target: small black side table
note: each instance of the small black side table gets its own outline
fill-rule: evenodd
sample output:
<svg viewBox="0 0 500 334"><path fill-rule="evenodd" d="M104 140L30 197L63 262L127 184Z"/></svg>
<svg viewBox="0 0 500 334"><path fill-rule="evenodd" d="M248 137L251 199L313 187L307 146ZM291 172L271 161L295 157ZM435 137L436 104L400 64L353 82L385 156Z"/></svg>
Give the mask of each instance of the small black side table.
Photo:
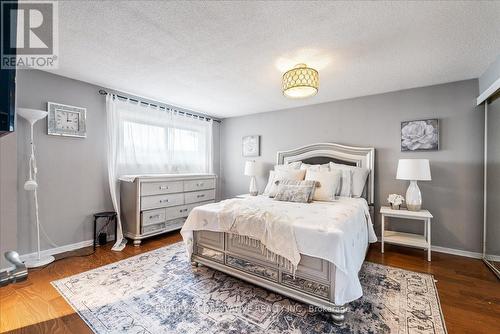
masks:
<svg viewBox="0 0 500 334"><path fill-rule="evenodd" d="M110 212L102 212L94 214L93 233L93 249L95 252L97 240L96 232L97 228L97 222L99 218L105 218L107 221L106 225L107 224L113 220L115 224L115 240L116 242L117 234L117 213L113 211L108 211Z"/></svg>

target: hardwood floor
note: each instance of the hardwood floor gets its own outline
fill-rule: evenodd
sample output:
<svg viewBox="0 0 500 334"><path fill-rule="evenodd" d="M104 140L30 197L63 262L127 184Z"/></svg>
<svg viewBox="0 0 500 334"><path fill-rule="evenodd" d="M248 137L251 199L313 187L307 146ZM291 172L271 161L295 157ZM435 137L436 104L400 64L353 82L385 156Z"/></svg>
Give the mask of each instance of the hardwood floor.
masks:
<svg viewBox="0 0 500 334"><path fill-rule="evenodd" d="M386 254L380 254L380 244L373 244L368 252L367 260L378 263L420 272L430 273L435 276L448 333L500 333L500 284L497 279L481 261L467 258L434 252L432 262L426 262L423 251L415 249L386 245ZM28 281L8 286L0 289L0 333L91 333L91 331L81 319L50 284L51 281L75 274L170 244L181 241L180 233L172 233L147 240L139 247L127 246L123 252L114 252L110 250L111 245L98 248L95 254L84 257L72 257L60 260L43 269L30 270ZM92 252L92 247L59 255L58 258Z"/></svg>

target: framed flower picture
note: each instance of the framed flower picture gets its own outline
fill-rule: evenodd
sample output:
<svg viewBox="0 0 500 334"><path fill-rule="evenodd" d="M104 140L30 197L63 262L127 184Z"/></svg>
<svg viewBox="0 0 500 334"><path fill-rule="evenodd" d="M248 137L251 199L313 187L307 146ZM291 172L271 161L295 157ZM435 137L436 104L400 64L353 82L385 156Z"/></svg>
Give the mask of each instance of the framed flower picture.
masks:
<svg viewBox="0 0 500 334"><path fill-rule="evenodd" d="M428 151L439 150L439 119L428 119L426 120L418 120L401 122L401 151Z"/></svg>
<svg viewBox="0 0 500 334"><path fill-rule="evenodd" d="M256 135L252 135L250 136L246 136L242 138L242 151L243 157L255 157L260 156L260 136Z"/></svg>

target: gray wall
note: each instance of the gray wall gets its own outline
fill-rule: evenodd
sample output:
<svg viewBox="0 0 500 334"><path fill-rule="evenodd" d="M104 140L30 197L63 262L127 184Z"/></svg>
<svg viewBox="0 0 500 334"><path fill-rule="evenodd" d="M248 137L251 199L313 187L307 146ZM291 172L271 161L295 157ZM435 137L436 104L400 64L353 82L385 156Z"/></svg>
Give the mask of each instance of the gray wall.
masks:
<svg viewBox="0 0 500 334"><path fill-rule="evenodd" d="M500 78L500 54L497 58L479 78L479 94L481 94L487 89L497 80Z"/></svg>
<svg viewBox="0 0 500 334"><path fill-rule="evenodd" d="M105 98L98 94L99 87L83 82L40 71L31 70L18 72L18 107L46 109L47 101L78 106L87 108L87 138L83 139L47 135L47 126L45 120L37 123L35 127L35 135L39 173L39 187L40 219L49 237L59 246L71 244L92 239L92 213L112 209L108 186L106 159L106 131ZM19 177L17 182L18 190L18 231L19 235L18 248L22 255L36 250L36 239L32 213L32 201L29 196L23 189L23 184L27 177L28 145L29 124L21 119L17 127ZM214 169L217 174L219 166L218 123L214 123L215 160ZM54 247L42 236L42 250Z"/></svg>
<svg viewBox="0 0 500 334"><path fill-rule="evenodd" d="M488 107L488 143L487 174L488 178L487 187L487 223L486 254L500 256L500 212L498 209L500 202L500 131L497 129L500 129L500 94Z"/></svg>
<svg viewBox="0 0 500 334"><path fill-rule="evenodd" d="M106 131L105 98L97 93L98 87L86 83L35 70L18 71L17 86L17 102L19 107L33 108L46 110L48 101L78 106L87 108L87 139L48 136L46 119L35 124L35 138L37 162L39 173L39 206L40 220L47 234L58 247L92 239L92 213L112 209L108 187L106 164ZM23 190L23 185L28 176L27 162L29 158L29 123L18 118L17 128L18 148L18 248L22 255L36 250L36 237L34 223L32 194ZM42 236L42 249L54 248L46 238Z"/></svg>
<svg viewBox="0 0 500 334"><path fill-rule="evenodd" d="M5 259L3 255L7 250L17 250L17 171L16 132L0 137L0 270L11 266Z"/></svg>
<svg viewBox="0 0 500 334"><path fill-rule="evenodd" d="M405 194L408 183L395 179L398 158L429 158L431 163L432 181L419 183L423 196L423 206L431 211L435 217L433 224L433 245L475 252L481 251L483 194L483 141L484 115L480 108L475 108L475 99L478 94L478 80L464 81L321 104L298 108L225 119L221 131L222 176L223 196L228 197L247 192L249 179L243 175L244 161L241 152L242 135L261 135L261 157L256 159L262 162L267 170L274 165L277 151L290 149L316 142L332 142L358 146L372 146L376 148L376 208L384 204L389 193ZM400 153L400 121L427 118L440 118L441 150L434 152ZM258 178L258 186L262 192L268 176L262 176ZM378 221L375 227L379 232Z"/></svg>

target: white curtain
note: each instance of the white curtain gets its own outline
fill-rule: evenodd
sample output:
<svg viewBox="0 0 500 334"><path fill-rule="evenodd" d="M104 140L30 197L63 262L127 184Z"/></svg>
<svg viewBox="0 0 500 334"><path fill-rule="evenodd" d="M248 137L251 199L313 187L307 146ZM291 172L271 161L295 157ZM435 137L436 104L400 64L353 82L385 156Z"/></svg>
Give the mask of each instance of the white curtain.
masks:
<svg viewBox="0 0 500 334"><path fill-rule="evenodd" d="M119 216L120 207L119 186L118 178L122 175L135 175L157 173L161 174L170 173L209 173L213 171L212 146L212 122L195 116L180 115L173 111L168 111L127 100L122 100L113 95L108 94L106 98L108 138L108 170L110 190L113 204ZM119 219L117 242L113 249L122 250L125 244L121 227L121 222Z"/></svg>

